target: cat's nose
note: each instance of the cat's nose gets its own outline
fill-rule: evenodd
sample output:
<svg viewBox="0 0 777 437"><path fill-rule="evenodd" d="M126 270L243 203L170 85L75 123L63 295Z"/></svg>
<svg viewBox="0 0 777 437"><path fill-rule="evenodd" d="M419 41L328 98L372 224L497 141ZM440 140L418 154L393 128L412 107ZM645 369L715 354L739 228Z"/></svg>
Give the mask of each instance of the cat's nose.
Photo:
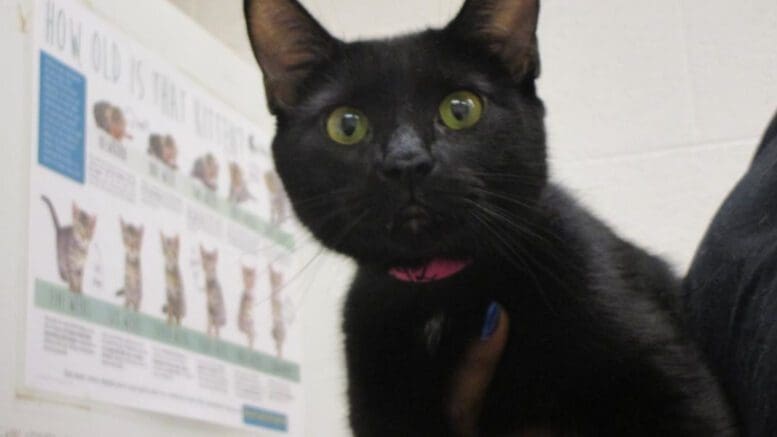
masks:
<svg viewBox="0 0 777 437"><path fill-rule="evenodd" d="M382 162L379 164L381 173L388 179L401 180L410 178L415 179L422 178L428 175L434 167L434 159L424 145L423 141L416 131L410 127L406 126L400 126L393 134L386 148Z"/></svg>

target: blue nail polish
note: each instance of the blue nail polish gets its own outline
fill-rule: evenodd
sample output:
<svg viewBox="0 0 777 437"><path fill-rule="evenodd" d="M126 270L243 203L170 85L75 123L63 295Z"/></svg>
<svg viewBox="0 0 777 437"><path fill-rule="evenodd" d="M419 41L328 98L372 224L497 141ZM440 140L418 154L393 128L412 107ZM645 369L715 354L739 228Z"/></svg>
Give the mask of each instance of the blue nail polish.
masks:
<svg viewBox="0 0 777 437"><path fill-rule="evenodd" d="M486 312L485 317L484 323L481 332L481 340L485 340L491 337L495 331L499 323L501 313L499 305L495 302L492 302L488 307Z"/></svg>

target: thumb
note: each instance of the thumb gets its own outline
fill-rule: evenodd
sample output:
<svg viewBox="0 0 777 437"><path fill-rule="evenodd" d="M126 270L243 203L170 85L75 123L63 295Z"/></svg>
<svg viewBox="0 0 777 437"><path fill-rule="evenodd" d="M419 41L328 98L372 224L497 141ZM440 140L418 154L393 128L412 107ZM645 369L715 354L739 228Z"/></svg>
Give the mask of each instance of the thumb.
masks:
<svg viewBox="0 0 777 437"><path fill-rule="evenodd" d="M450 399L448 407L451 422L456 434L462 437L472 437L477 435L477 423L482 407L482 403L496 367L500 359L508 337L509 319L503 308L493 301L488 307L485 314L481 337L471 344L454 374Z"/></svg>

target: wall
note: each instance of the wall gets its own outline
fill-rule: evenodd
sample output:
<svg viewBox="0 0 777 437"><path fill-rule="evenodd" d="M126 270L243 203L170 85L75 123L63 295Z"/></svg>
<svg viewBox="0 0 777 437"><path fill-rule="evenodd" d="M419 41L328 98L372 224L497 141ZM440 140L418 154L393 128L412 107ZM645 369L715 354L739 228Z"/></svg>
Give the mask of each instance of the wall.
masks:
<svg viewBox="0 0 777 437"><path fill-rule="evenodd" d="M622 234L670 258L683 272L714 210L746 166L760 134L777 105L777 4L772 0L657 0L650 2L544 0L539 33L544 65L539 89L546 102L554 178L564 183ZM191 74L197 80L263 126L273 125L265 112L258 77L242 31L239 1L173 0L180 7L234 51L230 53L161 0L91 0L94 9ZM21 32L16 1L5 0L0 11L0 46L7 65L23 65L18 69L0 68L0 82L17 85L0 87L1 115L0 141L6 158L0 164L2 191L0 231L0 260L0 327L3 349L15 351L13 343L21 338L19 315L24 266L18 253L24 246L26 195L23 188L29 143L26 129L8 129L29 123L25 62L26 33ZM321 255L313 242L302 248L312 260L297 282L306 293L306 351L304 380L308 391L308 436L346 436L341 349L338 339L338 309L350 265L340 258ZM15 355L0 355L0 433L7 424L20 424L72 435L165 435L170 431L187 435L231 435L196 423L101 406L73 407L17 397L14 384ZM343 37L377 36L444 23L458 9L461 0L301 0L334 34Z"/></svg>

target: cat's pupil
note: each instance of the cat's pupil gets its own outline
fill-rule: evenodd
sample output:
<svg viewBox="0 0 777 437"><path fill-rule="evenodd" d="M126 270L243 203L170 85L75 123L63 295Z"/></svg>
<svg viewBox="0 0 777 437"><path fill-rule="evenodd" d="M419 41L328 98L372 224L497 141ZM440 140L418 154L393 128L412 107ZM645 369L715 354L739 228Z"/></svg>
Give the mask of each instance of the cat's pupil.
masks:
<svg viewBox="0 0 777 437"><path fill-rule="evenodd" d="M472 102L468 100L456 99L452 99L450 107L452 115L458 120L462 121L466 119L470 112L472 107Z"/></svg>
<svg viewBox="0 0 777 437"><path fill-rule="evenodd" d="M340 125L342 133L343 133L347 136L352 136L355 132L357 128L359 120L358 115L351 113L345 113L342 118Z"/></svg>

